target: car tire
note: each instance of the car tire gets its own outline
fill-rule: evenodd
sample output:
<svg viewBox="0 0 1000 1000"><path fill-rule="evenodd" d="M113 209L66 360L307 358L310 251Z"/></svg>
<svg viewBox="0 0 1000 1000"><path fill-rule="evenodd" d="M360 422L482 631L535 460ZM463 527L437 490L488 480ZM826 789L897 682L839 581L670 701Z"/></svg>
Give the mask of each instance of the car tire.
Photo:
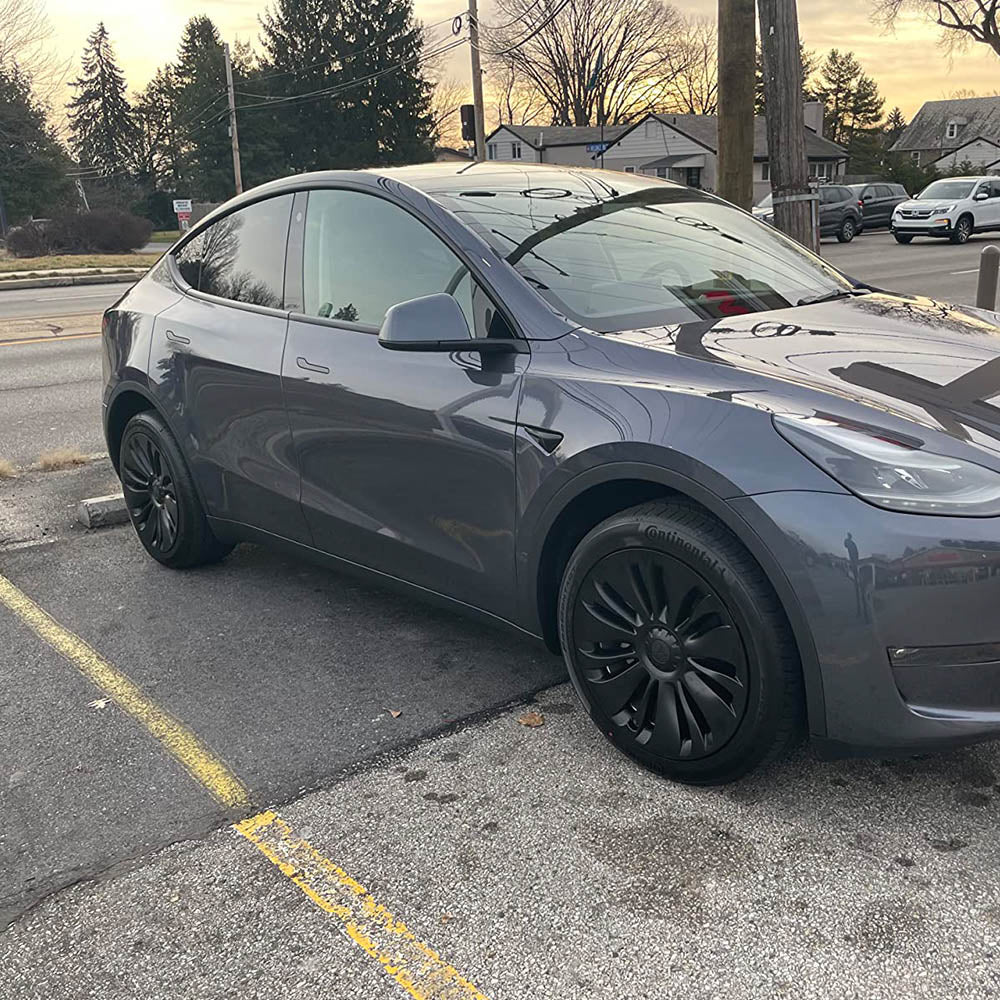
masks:
<svg viewBox="0 0 1000 1000"><path fill-rule="evenodd" d="M894 231L893 235L896 242L900 244L907 244L911 243L913 239L913 235L909 234L902 234Z"/></svg>
<svg viewBox="0 0 1000 1000"><path fill-rule="evenodd" d="M974 225L972 217L968 215L962 215L958 220L954 231L950 236L950 243L959 245L967 243L972 234Z"/></svg>
<svg viewBox="0 0 1000 1000"><path fill-rule="evenodd" d="M172 434L160 416L153 411L143 411L130 418L123 434L119 455L119 472L128 513L140 541L148 553L159 562L171 568L187 568L219 561L229 553L234 546L219 541L212 533L186 463Z"/></svg>
<svg viewBox="0 0 1000 1000"><path fill-rule="evenodd" d="M679 782L703 785L726 783L777 757L802 734L805 713L801 669L795 642L780 602L763 571L741 542L722 524L698 506L678 501L651 501L612 516L588 533L572 554L561 582L558 606L559 638L573 685L595 723L614 746L641 765Z"/></svg>
<svg viewBox="0 0 1000 1000"><path fill-rule="evenodd" d="M842 243L847 243L853 240L858 231L857 225L853 219L849 217L843 220L836 234L837 240Z"/></svg>

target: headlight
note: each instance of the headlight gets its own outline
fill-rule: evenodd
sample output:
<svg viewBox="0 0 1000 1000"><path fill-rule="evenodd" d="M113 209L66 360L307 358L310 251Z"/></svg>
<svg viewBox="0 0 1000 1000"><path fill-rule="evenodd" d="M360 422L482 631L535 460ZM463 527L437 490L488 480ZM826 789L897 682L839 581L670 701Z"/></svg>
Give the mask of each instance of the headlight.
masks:
<svg viewBox="0 0 1000 1000"><path fill-rule="evenodd" d="M946 214L951 212L955 210L956 205L947 206L938 208L933 210L933 214Z"/></svg>
<svg viewBox="0 0 1000 1000"><path fill-rule="evenodd" d="M774 415L774 425L781 435L834 479L862 499L885 508L902 512L962 516L1000 516L1000 474L975 463L923 451L918 442L901 440L890 431L881 436L877 430L861 430L825 419Z"/></svg>

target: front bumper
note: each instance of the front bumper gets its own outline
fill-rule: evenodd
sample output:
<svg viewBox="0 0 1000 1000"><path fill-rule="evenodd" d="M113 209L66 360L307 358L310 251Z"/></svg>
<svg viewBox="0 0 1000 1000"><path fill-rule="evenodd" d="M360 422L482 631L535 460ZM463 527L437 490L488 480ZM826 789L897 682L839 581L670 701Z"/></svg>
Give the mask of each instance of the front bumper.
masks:
<svg viewBox="0 0 1000 1000"><path fill-rule="evenodd" d="M890 224L890 231L908 235L943 236L951 236L954 230L951 220L945 217L936 222L932 219L928 220L892 220Z"/></svg>
<svg viewBox="0 0 1000 1000"><path fill-rule="evenodd" d="M804 669L818 674L810 679L810 731L832 752L909 752L1000 737L1000 518L963 518L926 516L886 512L847 494L781 492L734 499L729 503L750 524L783 569L795 593L815 652L803 650Z"/></svg>

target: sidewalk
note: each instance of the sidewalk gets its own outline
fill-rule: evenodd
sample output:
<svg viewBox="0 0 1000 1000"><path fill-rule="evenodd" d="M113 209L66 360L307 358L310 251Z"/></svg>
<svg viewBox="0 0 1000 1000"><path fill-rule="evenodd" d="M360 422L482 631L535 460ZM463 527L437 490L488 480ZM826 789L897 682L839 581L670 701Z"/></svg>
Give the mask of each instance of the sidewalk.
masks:
<svg viewBox="0 0 1000 1000"><path fill-rule="evenodd" d="M101 268L82 268L5 272L0 275L0 290L78 285L101 284L116 282L125 282L134 283L147 272L148 268L137 267L111 269Z"/></svg>

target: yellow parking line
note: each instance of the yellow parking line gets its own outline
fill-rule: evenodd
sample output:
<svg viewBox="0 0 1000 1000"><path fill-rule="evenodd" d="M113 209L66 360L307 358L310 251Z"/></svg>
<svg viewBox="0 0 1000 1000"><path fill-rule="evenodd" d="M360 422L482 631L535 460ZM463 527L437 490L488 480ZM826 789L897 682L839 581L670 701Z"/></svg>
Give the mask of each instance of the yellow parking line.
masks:
<svg viewBox="0 0 1000 1000"><path fill-rule="evenodd" d="M352 940L382 966L383 970L417 1000L488 1000L479 990L428 946L417 939L410 929L370 895L366 889L304 840L297 838L288 824L272 811L266 811L234 825L234 829L249 840L315 904L338 921Z"/></svg>
<svg viewBox="0 0 1000 1000"><path fill-rule="evenodd" d="M384 971L417 1000L489 1000L481 992L368 893L366 889L308 843L296 837L287 823L269 810L236 823L233 828L254 845L317 906L338 921L352 941L379 963ZM154 703L133 681L110 664L85 641L61 625L5 577L0 574L0 605L4 606L150 732L185 769L220 802L233 809L248 810L251 802L246 788L229 769L189 728Z"/></svg>
<svg viewBox="0 0 1000 1000"><path fill-rule="evenodd" d="M249 795L244 786L220 759L202 743L190 729L154 703L132 680L112 666L82 639L62 626L7 579L0 575L0 602L130 715L145 726L178 762L223 805L235 809L246 809L250 807Z"/></svg>

